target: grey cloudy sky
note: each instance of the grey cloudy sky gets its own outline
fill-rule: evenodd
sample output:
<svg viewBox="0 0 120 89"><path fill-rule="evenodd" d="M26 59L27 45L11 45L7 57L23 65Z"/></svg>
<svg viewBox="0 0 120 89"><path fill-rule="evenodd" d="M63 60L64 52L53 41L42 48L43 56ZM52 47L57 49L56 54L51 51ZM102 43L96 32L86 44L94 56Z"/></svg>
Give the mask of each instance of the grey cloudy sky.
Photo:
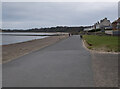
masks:
<svg viewBox="0 0 120 89"><path fill-rule="evenodd" d="M116 2L78 2L34 2L3 2L2 5L2 16L3 23L2 28L7 28L14 29L18 28L19 29L36 28L46 27L57 26L78 26L87 25L91 25L107 16L107 18L112 21L111 22L118 18L118 3Z"/></svg>

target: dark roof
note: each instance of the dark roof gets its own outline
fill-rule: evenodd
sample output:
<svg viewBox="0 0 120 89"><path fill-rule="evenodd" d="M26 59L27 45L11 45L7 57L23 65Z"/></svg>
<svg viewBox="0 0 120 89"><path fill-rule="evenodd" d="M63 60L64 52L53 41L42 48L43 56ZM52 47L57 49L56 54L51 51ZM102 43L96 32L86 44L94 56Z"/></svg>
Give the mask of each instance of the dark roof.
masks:
<svg viewBox="0 0 120 89"><path fill-rule="evenodd" d="M116 24L116 23L120 22L120 18L119 18L113 22L112 23L112 24Z"/></svg>

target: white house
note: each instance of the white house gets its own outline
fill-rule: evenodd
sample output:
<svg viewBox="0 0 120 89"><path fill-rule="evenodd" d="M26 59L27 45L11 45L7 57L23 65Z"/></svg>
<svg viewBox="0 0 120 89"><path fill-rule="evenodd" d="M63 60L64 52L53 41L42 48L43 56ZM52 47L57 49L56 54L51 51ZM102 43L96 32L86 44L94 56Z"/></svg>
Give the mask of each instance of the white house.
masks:
<svg viewBox="0 0 120 89"><path fill-rule="evenodd" d="M94 28L96 29L100 29L100 25L99 20L98 22L94 24Z"/></svg>
<svg viewBox="0 0 120 89"><path fill-rule="evenodd" d="M112 29L112 25L109 19L108 21L107 18L102 19L104 20L100 20L99 26L100 30L101 28L108 29Z"/></svg>
<svg viewBox="0 0 120 89"><path fill-rule="evenodd" d="M84 28L84 31L89 31L93 29L112 29L112 25L109 19L108 21L107 18L102 19L104 20L100 20L100 23L99 21L92 26L91 26Z"/></svg>

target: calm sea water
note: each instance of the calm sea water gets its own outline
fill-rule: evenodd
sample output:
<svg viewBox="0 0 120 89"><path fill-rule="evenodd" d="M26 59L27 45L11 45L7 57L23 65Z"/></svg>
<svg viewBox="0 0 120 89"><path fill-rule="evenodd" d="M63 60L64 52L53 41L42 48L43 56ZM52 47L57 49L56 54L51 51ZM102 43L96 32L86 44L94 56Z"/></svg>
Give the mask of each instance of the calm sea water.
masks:
<svg viewBox="0 0 120 89"><path fill-rule="evenodd" d="M2 36L2 42L0 42L2 46L3 45L4 45L16 43L28 41L32 40L45 38L49 36L20 36L8 35L9 34L17 34L30 35L51 35L56 33L1 33L0 34L0 39ZM4 34L8 34L6 35Z"/></svg>

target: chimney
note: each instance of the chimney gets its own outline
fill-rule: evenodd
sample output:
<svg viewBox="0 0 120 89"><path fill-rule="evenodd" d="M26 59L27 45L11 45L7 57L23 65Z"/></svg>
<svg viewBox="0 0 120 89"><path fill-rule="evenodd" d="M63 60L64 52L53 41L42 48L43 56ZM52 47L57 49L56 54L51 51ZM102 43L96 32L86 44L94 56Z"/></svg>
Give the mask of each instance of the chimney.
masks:
<svg viewBox="0 0 120 89"><path fill-rule="evenodd" d="M107 20L106 16L104 19L105 20Z"/></svg>

